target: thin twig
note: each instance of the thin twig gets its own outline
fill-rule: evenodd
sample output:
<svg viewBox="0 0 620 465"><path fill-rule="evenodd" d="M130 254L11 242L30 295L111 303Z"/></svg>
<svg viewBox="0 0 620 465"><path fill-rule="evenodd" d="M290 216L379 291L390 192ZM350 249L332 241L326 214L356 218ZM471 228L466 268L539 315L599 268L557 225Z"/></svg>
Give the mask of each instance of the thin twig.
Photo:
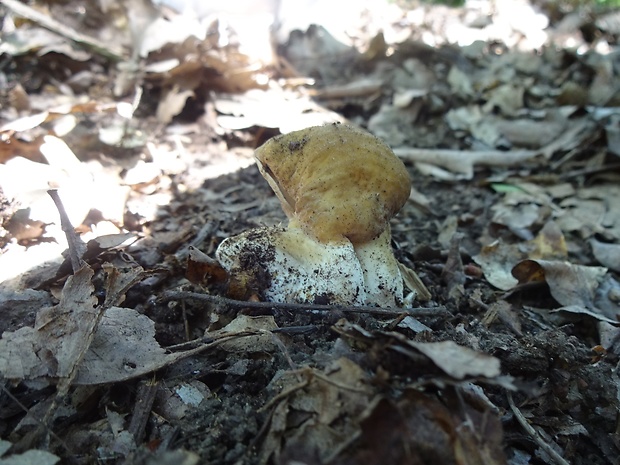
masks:
<svg viewBox="0 0 620 465"><path fill-rule="evenodd" d="M46 430L54 439L58 441L61 446L71 455L75 454L71 447L59 436L45 423L36 415L32 414L30 420L34 420L39 426L38 430ZM2 390L6 396L25 412L26 414L30 412L30 409L25 405L5 387L3 378L0 381L0 390ZM14 446L13 448L13 452L22 451ZM27 444L27 448L30 449L32 444Z"/></svg>
<svg viewBox="0 0 620 465"><path fill-rule="evenodd" d="M532 427L524 416L514 403L511 392L507 391L507 397L509 405L515 416L518 422L522 427L533 439L536 443L553 461L559 465L571 465L566 460L551 447L551 445L544 441L536 430Z"/></svg>
<svg viewBox="0 0 620 465"><path fill-rule="evenodd" d="M70 221L66 211L56 189L51 189L47 191L54 202L58 210L61 222L61 227L65 234L68 242L69 254L73 272L75 274L84 265L84 261L81 258L86 250L86 245L75 232L74 228Z"/></svg>
<svg viewBox="0 0 620 465"><path fill-rule="evenodd" d="M152 409L156 395L158 391L158 381L151 379L140 383L133 412L131 418L128 428L128 432L132 435L136 443L137 444L141 444L143 440L146 428Z"/></svg>
<svg viewBox="0 0 620 465"><path fill-rule="evenodd" d="M304 388L310 384L310 378L306 378L305 380L286 389L270 399L267 403L258 409L257 408L257 413L261 413L266 411L279 402L294 393Z"/></svg>
<svg viewBox="0 0 620 465"><path fill-rule="evenodd" d="M620 170L620 163L613 163L605 165L599 167L579 169L567 172L559 175L559 180L566 181L576 177L593 175L600 173L607 173L611 171Z"/></svg>
<svg viewBox="0 0 620 465"><path fill-rule="evenodd" d="M387 316L395 316L403 314L414 316L434 316L450 314L445 307L395 308L387 308L368 306L322 305L316 304L241 301L213 295L184 291L166 291L158 301L165 302L177 300L193 300L199 302L208 302L236 308L271 309L289 310L296 311L340 311L346 313L362 313Z"/></svg>
<svg viewBox="0 0 620 465"><path fill-rule="evenodd" d="M293 361L288 350L285 345L277 334L272 331L268 331L268 334L270 334L271 338L274 343L282 353L289 366L293 371L297 370L297 367ZM302 381L301 377L302 376L298 375L299 381Z"/></svg>

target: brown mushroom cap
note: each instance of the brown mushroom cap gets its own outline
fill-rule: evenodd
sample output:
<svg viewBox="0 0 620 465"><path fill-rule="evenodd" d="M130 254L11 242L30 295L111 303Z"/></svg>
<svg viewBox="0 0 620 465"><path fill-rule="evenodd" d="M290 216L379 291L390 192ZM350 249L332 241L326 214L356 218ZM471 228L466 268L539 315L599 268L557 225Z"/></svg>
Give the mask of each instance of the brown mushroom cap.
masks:
<svg viewBox="0 0 620 465"><path fill-rule="evenodd" d="M312 127L273 138L257 149L255 155L262 173L276 193L290 219L321 242L337 241L346 236L353 244L366 242L379 236L386 228L390 218L398 212L410 196L411 180L403 163L384 142L365 131L348 125L330 124L322 126Z"/></svg>

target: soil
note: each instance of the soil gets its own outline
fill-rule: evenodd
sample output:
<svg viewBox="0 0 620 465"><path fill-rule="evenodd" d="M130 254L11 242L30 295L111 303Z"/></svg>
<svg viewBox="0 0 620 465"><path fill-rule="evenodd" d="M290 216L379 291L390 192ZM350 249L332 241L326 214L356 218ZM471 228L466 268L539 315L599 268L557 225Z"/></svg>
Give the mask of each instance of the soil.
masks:
<svg viewBox="0 0 620 465"><path fill-rule="evenodd" d="M494 356L501 360L503 374L513 376L519 390L513 394L516 403L529 412L528 421L547 429L564 451L572 451L564 457L573 464L614 463L616 416L616 391L610 381L615 375L617 356L609 353L602 359L593 350L597 340L596 324L551 323L544 314L526 310L552 299L544 285L516 292L506 299L515 310L522 329L517 332L509 321L485 320L486 308L476 301L493 302L505 297L479 276L468 276L463 287L463 295L456 299L448 295L448 288L442 276L447 254L436 241L441 221L455 212L460 215L459 231L463 233L461 255L464 265L476 266L470 258L479 248L478 239L490 223L489 207L498 201L497 194L475 183L450 185L430 181L411 169L415 187L432 201L432 218L416 219L415 206L408 204L393 222L393 236L397 257L404 263L412 265L432 294L432 305L445 306L449 313L418 318L430 330L417 334L407 330L399 330L409 339L419 341L450 341ZM343 354L342 340L332 327L340 317L371 332L393 326L394 318L378 318L372 315L346 315L337 311L321 314L279 310L272 313L277 324L283 330L286 352L258 354L209 354L186 362L192 367L180 375L185 380L199 380L209 387L214 397L176 424L180 432L174 446L198 452L203 460L215 463L259 463L250 446L257 446L269 425L270 413L257 411L277 393L270 384L278 372L309 366L322 370ZM376 392L389 399L398 399L409 386L423 380L431 386L424 388L438 398L451 397L454 386L433 386L432 377L441 375L435 366L392 353L377 342L374 347L357 350L347 347L346 354L376 379L385 376ZM216 204L189 217L176 219L190 222L197 216L219 224L214 236L225 237L261 224L253 218L263 218L273 207L273 194L254 166L210 182L209 188L219 192L231 185L245 186L234 194L241 200L251 198L264 200L261 206L223 218ZM532 457L531 463L544 463L545 459L534 459L539 450L535 441L524 432L508 405L505 389L485 385L485 393L497 408L495 412L504 434L502 446L508 458L524 453ZM154 306L146 311L157 321L160 341L165 344L183 342L183 314L187 315L189 326L196 335L204 329L205 307L185 303L184 313ZM285 450L288 462L314 463L313 450ZM340 463L357 463L356 452L362 444L353 442ZM164 383L179 376L179 366L157 377ZM587 430L576 434L570 429L578 423ZM410 463L407 458L393 451L400 463ZM217 246L211 241L198 247L207 250ZM180 197L179 204L195 204L192 199ZM241 363L245 364L243 375L233 369ZM164 281L155 293L169 289ZM218 313L225 312L228 319L233 316L224 309L214 309ZM194 319L203 320L202 325L194 325ZM203 221L193 225L198 230ZM275 217L285 221L282 213Z"/></svg>

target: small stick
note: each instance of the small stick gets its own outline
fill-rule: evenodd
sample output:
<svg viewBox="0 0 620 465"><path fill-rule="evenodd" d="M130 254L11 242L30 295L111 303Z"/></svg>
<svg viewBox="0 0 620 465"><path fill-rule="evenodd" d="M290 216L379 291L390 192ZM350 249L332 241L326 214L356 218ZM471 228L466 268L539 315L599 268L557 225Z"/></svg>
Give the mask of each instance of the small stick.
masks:
<svg viewBox="0 0 620 465"><path fill-rule="evenodd" d="M66 211L56 189L51 189L47 191L54 202L59 212L61 223L61 227L65 234L67 239L71 264L74 274L82 267L84 263L81 257L83 256L87 246L84 243L75 232L74 228L70 221Z"/></svg>
<svg viewBox="0 0 620 465"><path fill-rule="evenodd" d="M138 390L136 401L128 429L128 431L133 437L136 444L141 444L143 440L148 420L150 416L157 392L158 384L157 380L148 380L140 383Z"/></svg>
<svg viewBox="0 0 620 465"><path fill-rule="evenodd" d="M64 440L53 431L36 415L32 415L31 420L33 420L38 424L38 428L28 433L18 442L12 447L12 453L23 452L27 450L31 450L38 436L40 436L40 432L46 430L69 454L74 455L75 453ZM31 409L22 403L6 386L3 378L0 383L0 390L5 395L27 414Z"/></svg>
<svg viewBox="0 0 620 465"><path fill-rule="evenodd" d="M539 434L529 423L515 404L511 393L507 390L507 397L509 405L518 422L522 427L534 440L537 444L553 461L559 465L571 465L547 443L541 438Z"/></svg>
<svg viewBox="0 0 620 465"><path fill-rule="evenodd" d="M300 311L341 311L347 313L363 313L387 316L397 316L403 314L411 316L436 316L450 314L445 307L395 308L385 308L369 306L320 305L316 304L285 303L275 302L261 302L241 301L213 295L194 292L182 291L166 291L159 300L162 302L177 300L192 300L200 302L208 302L236 308L273 309Z"/></svg>

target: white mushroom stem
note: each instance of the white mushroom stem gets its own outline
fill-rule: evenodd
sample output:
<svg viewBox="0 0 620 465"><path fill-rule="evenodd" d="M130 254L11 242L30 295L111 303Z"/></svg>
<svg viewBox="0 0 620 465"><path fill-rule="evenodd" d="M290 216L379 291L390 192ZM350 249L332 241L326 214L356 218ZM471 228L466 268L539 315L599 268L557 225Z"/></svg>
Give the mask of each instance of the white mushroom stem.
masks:
<svg viewBox="0 0 620 465"><path fill-rule="evenodd" d="M363 271L367 303L374 303L378 305L390 307L397 306L402 306L403 292L403 281L397 261L392 251L390 242L391 238L389 225L384 232L377 238L364 244L359 244L354 246L355 253Z"/></svg>
<svg viewBox="0 0 620 465"><path fill-rule="evenodd" d="M221 243L216 252L216 256L221 265L233 276L247 276L249 285L261 291L267 301L281 302L361 304L365 303L364 279L362 270L351 243L347 241L339 244L325 245L313 239L297 228L284 229L273 227L255 229L227 239Z"/></svg>
<svg viewBox="0 0 620 465"><path fill-rule="evenodd" d="M390 234L388 230L376 239L360 247L354 247L348 239L324 244L309 236L292 222L288 229L272 227L255 229L227 239L217 248L216 257L221 264L232 276L239 275L250 276L249 282L264 292L263 296L267 301L284 302L372 305L391 307L402 305L403 288L402 279L396 261L390 248Z"/></svg>

